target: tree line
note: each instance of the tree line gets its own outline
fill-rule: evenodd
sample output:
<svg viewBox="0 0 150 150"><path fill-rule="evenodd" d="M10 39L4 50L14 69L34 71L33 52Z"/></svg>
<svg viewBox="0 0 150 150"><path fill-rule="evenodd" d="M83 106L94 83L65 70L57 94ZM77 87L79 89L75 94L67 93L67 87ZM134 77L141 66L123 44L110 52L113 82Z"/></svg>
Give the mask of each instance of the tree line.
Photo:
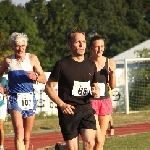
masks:
<svg viewBox="0 0 150 150"><path fill-rule="evenodd" d="M26 6L18 5L14 5L11 0L2 0L0 3L0 63L4 57L12 53L9 43L9 35L13 32L23 32L27 34L29 38L29 44L27 50L27 52L33 53L37 55L40 61L44 71L51 71L54 64L57 60L69 54L69 51L66 46L66 38L67 32L71 30L78 29L85 31L86 35L87 45L86 57L90 57L89 45L89 41L91 36L96 32L104 37L105 41L105 51L104 55L110 58L140 43L148 39L149 39L150 27L150 0L93 0L95 1L87 0L52 0L48 1L44 0L31 0L24 5Z"/></svg>

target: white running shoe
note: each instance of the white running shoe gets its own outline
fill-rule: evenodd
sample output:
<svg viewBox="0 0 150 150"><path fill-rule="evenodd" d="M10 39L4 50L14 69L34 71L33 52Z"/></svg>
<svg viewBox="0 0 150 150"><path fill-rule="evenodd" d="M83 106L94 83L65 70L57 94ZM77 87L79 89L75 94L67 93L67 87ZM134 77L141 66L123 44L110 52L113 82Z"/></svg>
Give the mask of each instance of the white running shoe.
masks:
<svg viewBox="0 0 150 150"><path fill-rule="evenodd" d="M113 136L114 134L114 129L110 129L110 135Z"/></svg>

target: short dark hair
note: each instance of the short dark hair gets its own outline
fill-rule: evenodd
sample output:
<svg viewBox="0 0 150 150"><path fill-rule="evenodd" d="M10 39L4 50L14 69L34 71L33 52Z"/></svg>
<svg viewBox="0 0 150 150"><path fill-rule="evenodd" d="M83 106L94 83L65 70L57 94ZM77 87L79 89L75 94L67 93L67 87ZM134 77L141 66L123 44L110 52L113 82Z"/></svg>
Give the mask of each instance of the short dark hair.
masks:
<svg viewBox="0 0 150 150"><path fill-rule="evenodd" d="M96 33L95 33L93 37L91 38L90 42L90 46L92 46L94 41L99 40L104 40L102 41L106 40L100 35Z"/></svg>
<svg viewBox="0 0 150 150"><path fill-rule="evenodd" d="M82 33L84 36L85 34L86 33L80 30L74 29L76 30L72 30L68 33L67 34L67 42L70 42L72 39L74 33Z"/></svg>

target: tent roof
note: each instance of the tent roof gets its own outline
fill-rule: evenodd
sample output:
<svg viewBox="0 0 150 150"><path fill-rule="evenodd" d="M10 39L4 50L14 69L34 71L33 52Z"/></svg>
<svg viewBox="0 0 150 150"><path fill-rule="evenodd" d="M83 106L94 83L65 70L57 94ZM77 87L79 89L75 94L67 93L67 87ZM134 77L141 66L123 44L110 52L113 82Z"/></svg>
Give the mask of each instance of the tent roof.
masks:
<svg viewBox="0 0 150 150"><path fill-rule="evenodd" d="M148 41L145 41L133 47L128 50L124 51L124 52L117 55L112 58L116 63L116 64L123 63L124 59L131 59L138 58L137 55L136 53L135 55L135 51L138 50L143 50L145 48L149 49L150 47L150 40L146 40Z"/></svg>

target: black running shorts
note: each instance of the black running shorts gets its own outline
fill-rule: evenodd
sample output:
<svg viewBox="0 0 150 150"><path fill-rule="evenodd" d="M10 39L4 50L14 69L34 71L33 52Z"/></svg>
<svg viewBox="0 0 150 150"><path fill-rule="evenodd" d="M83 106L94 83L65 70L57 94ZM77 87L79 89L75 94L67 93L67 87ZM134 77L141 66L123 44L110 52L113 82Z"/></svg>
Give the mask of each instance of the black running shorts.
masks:
<svg viewBox="0 0 150 150"><path fill-rule="evenodd" d="M70 140L78 136L80 132L80 129L84 128L85 129L92 129L96 130L96 123L94 115L94 111L89 103L85 105L75 106L74 115L67 115L63 114L61 110L59 109L58 108L59 125L60 125L62 134L65 141Z"/></svg>

